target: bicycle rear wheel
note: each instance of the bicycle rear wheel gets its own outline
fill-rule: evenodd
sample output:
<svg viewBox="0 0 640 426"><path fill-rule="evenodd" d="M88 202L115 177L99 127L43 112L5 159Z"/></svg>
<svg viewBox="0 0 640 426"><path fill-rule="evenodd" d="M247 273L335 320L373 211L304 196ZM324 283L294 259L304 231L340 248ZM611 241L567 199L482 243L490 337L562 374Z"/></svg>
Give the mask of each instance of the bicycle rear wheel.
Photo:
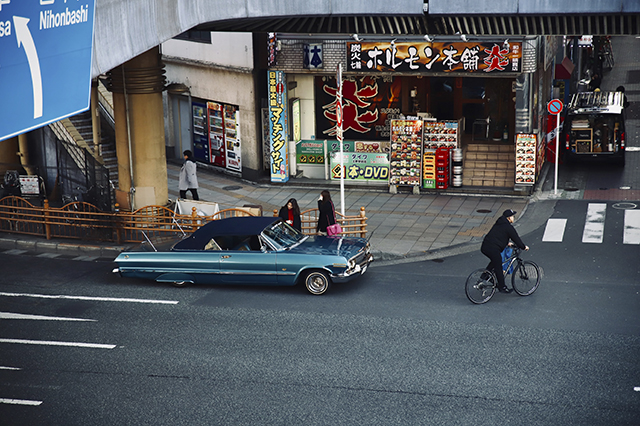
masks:
<svg viewBox="0 0 640 426"><path fill-rule="evenodd" d="M521 296L527 296L535 292L539 285L540 281L540 271L538 265L530 261L520 261L512 273L512 286L516 293Z"/></svg>
<svg viewBox="0 0 640 426"><path fill-rule="evenodd" d="M494 294L496 290L495 284L496 280L495 275L491 272L485 269L478 269L470 274L466 281L465 288L465 292L468 299L475 304L482 304L488 302Z"/></svg>

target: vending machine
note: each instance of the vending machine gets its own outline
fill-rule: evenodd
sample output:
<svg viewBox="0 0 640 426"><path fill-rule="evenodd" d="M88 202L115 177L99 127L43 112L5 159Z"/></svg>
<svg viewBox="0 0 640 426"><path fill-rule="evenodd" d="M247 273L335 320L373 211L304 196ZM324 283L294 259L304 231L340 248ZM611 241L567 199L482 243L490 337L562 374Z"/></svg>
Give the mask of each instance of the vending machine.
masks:
<svg viewBox="0 0 640 426"><path fill-rule="evenodd" d="M222 167L226 167L225 129L224 124L224 108L223 104L212 102L207 102L208 119L209 127L208 131L209 137L209 143L210 157L208 160L211 164Z"/></svg>
<svg viewBox="0 0 640 426"><path fill-rule="evenodd" d="M193 155L195 159L206 162L210 162L207 117L207 106L203 103L193 102L192 105L193 127L192 125L193 133ZM179 156L183 156L181 152Z"/></svg>

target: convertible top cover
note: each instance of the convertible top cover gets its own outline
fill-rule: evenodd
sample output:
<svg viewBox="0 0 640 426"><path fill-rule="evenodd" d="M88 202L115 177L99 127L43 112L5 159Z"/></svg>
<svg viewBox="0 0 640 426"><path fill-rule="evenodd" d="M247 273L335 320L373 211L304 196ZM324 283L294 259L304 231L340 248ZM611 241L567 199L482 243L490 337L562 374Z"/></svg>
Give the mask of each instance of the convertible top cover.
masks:
<svg viewBox="0 0 640 426"><path fill-rule="evenodd" d="M175 245L173 249L180 250L201 250L205 244L215 237L222 236L233 236L242 235L246 236L255 235L259 235L265 228L282 219L275 217L233 217L224 219L214 220L201 227L190 236Z"/></svg>

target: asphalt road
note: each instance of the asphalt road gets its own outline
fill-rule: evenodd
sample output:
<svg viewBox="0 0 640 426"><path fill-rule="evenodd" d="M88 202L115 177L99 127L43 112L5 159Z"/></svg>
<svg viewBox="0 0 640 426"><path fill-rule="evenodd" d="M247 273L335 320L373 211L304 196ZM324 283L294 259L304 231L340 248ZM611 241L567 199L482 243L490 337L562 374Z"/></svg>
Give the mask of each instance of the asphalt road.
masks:
<svg viewBox="0 0 640 426"><path fill-rule="evenodd" d="M472 424L477 425L636 425L640 413L640 345L639 246L625 245L618 238L624 225L615 209L608 207L603 244L587 244L580 242L587 202L558 201L551 216L568 218L563 242L543 242L544 225L523 236L532 249L524 256L541 264L545 273L539 290L531 297L497 294L487 305L473 306L464 295L463 282L470 271L487 263L480 253L468 253L435 260L374 267L356 282L335 286L325 296L310 296L303 288L194 286L179 289L143 281L123 279L110 275L111 264L0 254L3 266L0 293L0 416L3 425L86 424L223 425L297 425L301 424L388 425ZM55 317L59 320L9 319L7 313ZM14 294L85 296L114 299L41 298ZM52 346L41 341L106 345L97 347ZM93 321L63 321L58 318L84 319Z"/></svg>

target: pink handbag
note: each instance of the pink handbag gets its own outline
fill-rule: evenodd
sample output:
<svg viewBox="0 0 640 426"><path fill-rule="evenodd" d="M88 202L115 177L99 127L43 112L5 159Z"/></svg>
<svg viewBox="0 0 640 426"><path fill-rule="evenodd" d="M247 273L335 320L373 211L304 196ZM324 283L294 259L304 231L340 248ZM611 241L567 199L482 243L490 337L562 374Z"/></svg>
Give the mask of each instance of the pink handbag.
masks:
<svg viewBox="0 0 640 426"><path fill-rule="evenodd" d="M342 234L342 229L340 225L341 224L336 223L335 224L327 226L327 235L331 236L340 234L341 232Z"/></svg>

